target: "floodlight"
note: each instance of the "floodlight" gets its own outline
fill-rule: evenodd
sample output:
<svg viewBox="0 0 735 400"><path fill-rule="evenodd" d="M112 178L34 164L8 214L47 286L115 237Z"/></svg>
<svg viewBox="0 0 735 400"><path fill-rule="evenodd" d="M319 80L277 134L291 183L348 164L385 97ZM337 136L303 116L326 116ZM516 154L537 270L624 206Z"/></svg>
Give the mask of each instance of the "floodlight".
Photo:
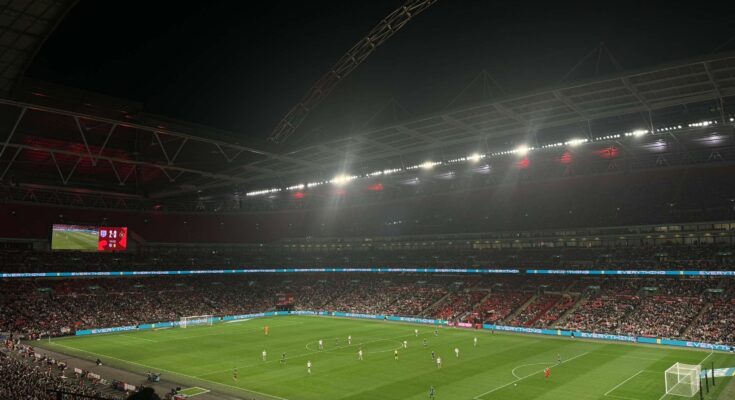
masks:
<svg viewBox="0 0 735 400"><path fill-rule="evenodd" d="M525 145L521 145L515 149L515 153L521 156L525 156L529 151L529 147Z"/></svg>
<svg viewBox="0 0 735 400"><path fill-rule="evenodd" d="M331 182L337 185L344 185L348 183L355 178L354 176L344 175L338 175L333 178Z"/></svg>

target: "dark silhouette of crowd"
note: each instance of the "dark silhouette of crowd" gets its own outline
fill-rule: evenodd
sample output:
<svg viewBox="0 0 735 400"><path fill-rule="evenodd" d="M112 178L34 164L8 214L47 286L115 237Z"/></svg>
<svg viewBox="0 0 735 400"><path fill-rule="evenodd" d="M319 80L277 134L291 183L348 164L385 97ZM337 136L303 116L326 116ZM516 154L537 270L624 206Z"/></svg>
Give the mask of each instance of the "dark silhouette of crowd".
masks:
<svg viewBox="0 0 735 400"><path fill-rule="evenodd" d="M68 371L65 363L45 356L37 358L32 348L20 345L11 349L0 351L0 399L49 400L57 399L55 391L73 394L63 396L63 400L85 400L89 398L116 400L122 400L124 396L115 396L100 390L101 383L87 379L84 375Z"/></svg>
<svg viewBox="0 0 735 400"><path fill-rule="evenodd" d="M467 268L567 269L688 270L730 270L735 268L735 249L725 244L695 245L670 245L652 246L631 244L625 247L581 247L485 248L479 249L468 247L467 242L461 240L445 243L440 247L423 248L419 246L401 248L399 244L409 239L397 237L387 242L347 246L338 239L321 241L311 254L302 254L303 248L312 245L309 240L294 240L292 246L283 246L278 243L254 247L248 246L224 249L202 245L176 251L163 247L153 247L119 253L69 252L44 252L14 249L0 252L0 272L116 271L245 268L272 268L371 267L384 266L410 268L418 267ZM336 246L343 246L338 250L328 250Z"/></svg>

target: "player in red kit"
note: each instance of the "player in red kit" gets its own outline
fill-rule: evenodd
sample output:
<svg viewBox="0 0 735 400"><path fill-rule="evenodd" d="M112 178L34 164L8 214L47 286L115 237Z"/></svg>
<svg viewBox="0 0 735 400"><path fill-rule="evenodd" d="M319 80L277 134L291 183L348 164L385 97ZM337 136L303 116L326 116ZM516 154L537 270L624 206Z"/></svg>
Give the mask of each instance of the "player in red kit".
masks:
<svg viewBox="0 0 735 400"><path fill-rule="evenodd" d="M550 369L548 366L544 371L544 375L547 380L550 376Z"/></svg>
<svg viewBox="0 0 735 400"><path fill-rule="evenodd" d="M264 334L267 336L269 333L269 328L266 324L266 326L264 326Z"/></svg>

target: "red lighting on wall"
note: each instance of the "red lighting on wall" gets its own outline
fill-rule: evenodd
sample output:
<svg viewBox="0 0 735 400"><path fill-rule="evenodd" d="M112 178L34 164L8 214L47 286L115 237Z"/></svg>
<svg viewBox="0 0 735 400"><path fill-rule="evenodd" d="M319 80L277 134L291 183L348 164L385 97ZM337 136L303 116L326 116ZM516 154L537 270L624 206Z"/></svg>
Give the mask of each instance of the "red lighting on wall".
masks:
<svg viewBox="0 0 735 400"><path fill-rule="evenodd" d="M303 199L305 196L306 195L302 192L297 192L293 194L293 197L296 199Z"/></svg>
<svg viewBox="0 0 735 400"><path fill-rule="evenodd" d="M367 188L371 191L381 191L385 188L384 187L382 183L378 183L371 185Z"/></svg>
<svg viewBox="0 0 735 400"><path fill-rule="evenodd" d="M526 169L530 167L530 162L529 158L526 157L516 163L516 166L520 169Z"/></svg>
<svg viewBox="0 0 735 400"><path fill-rule="evenodd" d="M619 154L619 150L616 146L612 146L610 147L599 150L598 149L595 153L600 157L608 159L617 158Z"/></svg>
<svg viewBox="0 0 735 400"><path fill-rule="evenodd" d="M563 153L559 160L560 163L563 164L567 165L572 163L572 158L573 158L571 153L567 151L568 152Z"/></svg>
<svg viewBox="0 0 735 400"><path fill-rule="evenodd" d="M338 196L343 196L347 194L347 193L346 189L342 188L339 188L335 190L335 194L340 195Z"/></svg>

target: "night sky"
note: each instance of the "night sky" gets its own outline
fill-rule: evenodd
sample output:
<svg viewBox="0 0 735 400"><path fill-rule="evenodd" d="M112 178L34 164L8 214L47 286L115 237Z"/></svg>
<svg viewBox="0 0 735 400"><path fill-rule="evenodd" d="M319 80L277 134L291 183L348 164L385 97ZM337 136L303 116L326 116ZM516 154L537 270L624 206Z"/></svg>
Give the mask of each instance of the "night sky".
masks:
<svg viewBox="0 0 735 400"><path fill-rule="evenodd" d="M38 52L26 76L142 102L149 112L229 130L254 142L263 142L279 120L333 64L347 50L402 2L398 1L217 1L195 2L167 1L80 1ZM735 49L735 7L693 2L680 5L670 2L592 2L560 4L552 2L441 0L415 19L381 47L336 89L288 144L300 143L318 135L347 135L363 125L393 97L409 111L400 118L444 109L482 70L487 70L507 94L558 84L564 75L602 41L626 70ZM616 71L606 56L599 61L595 53L569 79L587 79Z"/></svg>

